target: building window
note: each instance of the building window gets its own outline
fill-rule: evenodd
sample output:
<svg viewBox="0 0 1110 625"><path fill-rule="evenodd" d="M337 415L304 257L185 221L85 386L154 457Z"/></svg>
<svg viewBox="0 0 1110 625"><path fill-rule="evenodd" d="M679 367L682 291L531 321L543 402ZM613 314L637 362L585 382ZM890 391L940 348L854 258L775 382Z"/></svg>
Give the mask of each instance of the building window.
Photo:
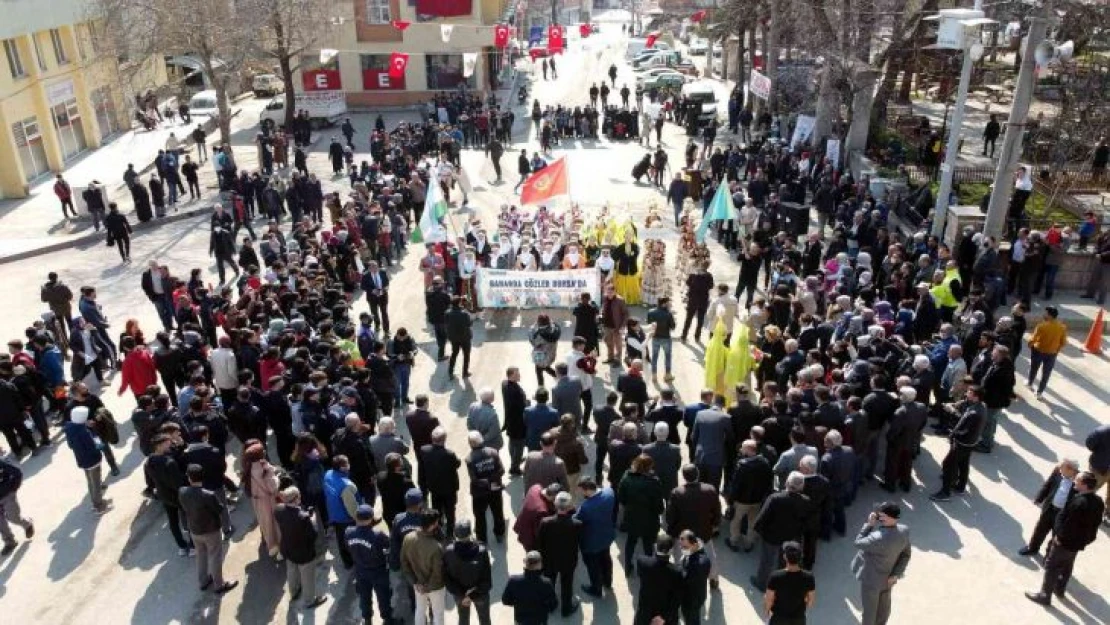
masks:
<svg viewBox="0 0 1110 625"><path fill-rule="evenodd" d="M14 80L26 76L26 71L23 65L16 40L12 39L7 39L3 42L11 74Z"/></svg>
<svg viewBox="0 0 1110 625"><path fill-rule="evenodd" d="M463 56L459 54L426 54L426 65L428 89L432 90L453 89L463 85L469 88L476 88L476 78L473 74L468 78L463 77Z"/></svg>
<svg viewBox="0 0 1110 625"><path fill-rule="evenodd" d="M37 35L33 34L32 33L31 38L33 42L37 63L40 70L44 72L47 71L47 66L43 52Z"/></svg>
<svg viewBox="0 0 1110 625"><path fill-rule="evenodd" d="M389 0L366 0L366 20L368 24L388 24L392 19Z"/></svg>
<svg viewBox="0 0 1110 625"><path fill-rule="evenodd" d="M50 29L50 35L56 61L60 65L68 64L68 59L66 53L63 39L59 29Z"/></svg>

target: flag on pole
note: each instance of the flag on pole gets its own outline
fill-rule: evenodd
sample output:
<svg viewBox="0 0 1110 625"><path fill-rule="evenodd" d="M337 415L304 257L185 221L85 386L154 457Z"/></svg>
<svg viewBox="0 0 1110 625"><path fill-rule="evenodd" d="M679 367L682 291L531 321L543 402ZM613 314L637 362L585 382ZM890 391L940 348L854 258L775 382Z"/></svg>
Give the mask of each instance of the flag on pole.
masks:
<svg viewBox="0 0 1110 625"><path fill-rule="evenodd" d="M692 14L690 18L691 22L695 23L699 23L703 21L707 15L707 10L700 10Z"/></svg>
<svg viewBox="0 0 1110 625"><path fill-rule="evenodd" d="M660 34L659 32L652 32L647 35L645 43L645 48L650 48L654 47L655 41L659 38Z"/></svg>
<svg viewBox="0 0 1110 625"><path fill-rule="evenodd" d="M392 20L390 23L392 27L402 32L404 32L411 24L411 22L402 20Z"/></svg>
<svg viewBox="0 0 1110 625"><path fill-rule="evenodd" d="M503 49L508 46L510 38L510 27L505 24L497 24L494 29L494 44L496 48Z"/></svg>
<svg viewBox="0 0 1110 625"><path fill-rule="evenodd" d="M553 24L548 27L548 37L549 41L548 46L548 51L553 54L562 52L565 45L563 28L559 25Z"/></svg>
<svg viewBox="0 0 1110 625"><path fill-rule="evenodd" d="M728 220L733 218L732 200L727 183L722 183L717 188L710 205L703 217L696 231L696 240L699 244L704 242L710 223L716 221Z"/></svg>
<svg viewBox="0 0 1110 625"><path fill-rule="evenodd" d="M529 177L523 184L520 199L521 205L537 204L554 197L568 194L568 183L565 158L560 158Z"/></svg>
<svg viewBox="0 0 1110 625"><path fill-rule="evenodd" d="M446 240L446 231L442 223L447 213L448 208L443 196L438 180L433 175L427 187L424 209L417 227L413 232L411 240L415 242L421 242L434 243Z"/></svg>

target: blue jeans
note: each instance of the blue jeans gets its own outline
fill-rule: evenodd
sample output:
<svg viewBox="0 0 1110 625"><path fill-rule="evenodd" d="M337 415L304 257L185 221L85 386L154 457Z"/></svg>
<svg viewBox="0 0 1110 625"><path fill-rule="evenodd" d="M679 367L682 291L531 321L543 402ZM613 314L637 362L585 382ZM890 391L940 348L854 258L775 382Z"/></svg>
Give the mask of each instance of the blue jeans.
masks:
<svg viewBox="0 0 1110 625"><path fill-rule="evenodd" d="M1043 393L1054 368L1057 358L1057 354L1045 354L1032 347L1030 357L1030 368L1028 378L1028 383L1031 387L1034 384L1038 371L1043 366L1043 375L1037 389L1037 393Z"/></svg>
<svg viewBox="0 0 1110 625"><path fill-rule="evenodd" d="M361 614L363 619L368 623L372 619L373 603L373 595L377 595L378 605L380 618L387 623L392 619L391 600L392 596L388 572L383 571L383 573L365 576L356 576L356 590L358 595Z"/></svg>
<svg viewBox="0 0 1110 625"><path fill-rule="evenodd" d="M410 379L412 366L407 364L395 364L394 370L396 381L396 407L403 407L403 401L408 398Z"/></svg>
<svg viewBox="0 0 1110 625"><path fill-rule="evenodd" d="M658 357L661 349L665 357L665 373L669 375L672 370L672 338L655 338L652 342L652 354L651 358L652 370L653 375L656 375L658 371Z"/></svg>
<svg viewBox="0 0 1110 625"><path fill-rule="evenodd" d="M979 440L979 445L989 448L993 446L994 438L998 423L1002 410L1001 408L987 408L986 413L986 421Z"/></svg>
<svg viewBox="0 0 1110 625"><path fill-rule="evenodd" d="M1044 299L1051 299L1054 293L1055 282L1059 269L1059 265L1046 265L1044 268Z"/></svg>
<svg viewBox="0 0 1110 625"><path fill-rule="evenodd" d="M173 328L174 310L170 293L165 293L152 300L164 329L168 331Z"/></svg>

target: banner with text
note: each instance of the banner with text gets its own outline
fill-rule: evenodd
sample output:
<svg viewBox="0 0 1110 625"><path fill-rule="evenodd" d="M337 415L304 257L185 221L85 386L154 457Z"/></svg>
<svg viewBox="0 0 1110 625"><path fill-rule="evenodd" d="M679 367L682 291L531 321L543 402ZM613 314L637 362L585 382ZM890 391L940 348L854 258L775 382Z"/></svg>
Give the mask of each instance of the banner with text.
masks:
<svg viewBox="0 0 1110 625"><path fill-rule="evenodd" d="M749 89L752 94L764 100L769 100L771 89L771 80L763 74L753 69L750 73L749 85Z"/></svg>
<svg viewBox="0 0 1110 625"><path fill-rule="evenodd" d="M589 293L595 302L600 302L600 273L595 269L562 270L552 271L523 271L480 268L476 276L476 286L479 306L485 308L572 308L577 305L580 295L584 292Z"/></svg>

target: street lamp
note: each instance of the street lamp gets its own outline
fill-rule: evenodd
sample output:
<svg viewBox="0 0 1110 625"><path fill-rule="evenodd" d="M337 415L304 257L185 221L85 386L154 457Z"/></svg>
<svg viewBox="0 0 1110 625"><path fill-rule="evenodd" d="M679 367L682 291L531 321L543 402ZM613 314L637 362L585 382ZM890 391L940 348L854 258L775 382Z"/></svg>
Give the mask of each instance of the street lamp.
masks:
<svg viewBox="0 0 1110 625"><path fill-rule="evenodd" d="M937 17L940 23L936 48L963 50L963 58L960 81L949 133L944 162L941 166L941 179L936 200L931 233L939 238L943 235L946 214L948 209L955 166L958 156L959 140L962 128L964 109L966 103L973 64L983 56L983 47L978 37L981 25L994 22L984 17L981 0L976 0L975 9L943 9Z"/></svg>

